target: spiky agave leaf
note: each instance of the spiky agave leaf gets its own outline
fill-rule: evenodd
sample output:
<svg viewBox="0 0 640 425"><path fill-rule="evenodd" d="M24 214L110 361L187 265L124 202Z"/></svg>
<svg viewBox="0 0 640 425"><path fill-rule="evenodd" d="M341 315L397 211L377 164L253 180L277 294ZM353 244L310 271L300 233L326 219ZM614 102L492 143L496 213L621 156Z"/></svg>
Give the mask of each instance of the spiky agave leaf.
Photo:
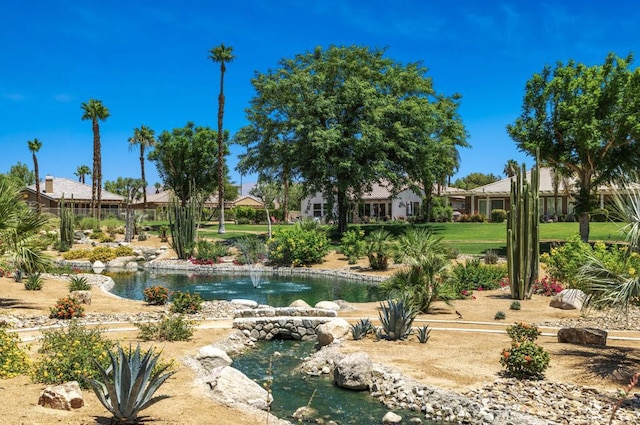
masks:
<svg viewBox="0 0 640 425"><path fill-rule="evenodd" d="M399 301L391 300L387 300L387 305L381 304L382 311L379 314L380 319L384 331L387 335L387 338L391 340L402 340L409 336L412 331L412 325L413 321L417 315L417 311L414 309L404 299Z"/></svg>

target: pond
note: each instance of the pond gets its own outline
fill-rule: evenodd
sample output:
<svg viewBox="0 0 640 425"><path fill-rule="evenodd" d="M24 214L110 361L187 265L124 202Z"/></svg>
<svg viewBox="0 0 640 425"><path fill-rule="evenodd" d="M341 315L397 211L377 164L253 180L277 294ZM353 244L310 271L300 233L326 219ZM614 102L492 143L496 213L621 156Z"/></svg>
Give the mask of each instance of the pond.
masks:
<svg viewBox="0 0 640 425"><path fill-rule="evenodd" d="M197 293L206 301L217 300L248 299L275 307L287 306L297 299L302 299L312 306L322 300L343 300L356 303L381 301L385 299L384 293L376 283L328 277L283 275L264 273L256 279L256 276L233 274L205 274L181 271L139 271L135 272L114 272L106 273L114 280L115 285L111 292L124 298L142 300L144 288L157 285L165 287L172 291Z"/></svg>
<svg viewBox="0 0 640 425"><path fill-rule="evenodd" d="M317 424L332 421L343 425L350 424L358 425L379 424L388 410L384 405L369 395L367 391L351 391L336 387L328 376L307 376L296 369L313 349L313 342L304 342L289 340L274 340L269 342L259 342L255 348L234 359L232 366L239 370L262 386L266 384L271 386L273 401L271 405L271 412L278 417L292 420L291 416L299 407L308 406L317 410L317 414L303 422ZM423 424L436 424L426 420L420 413L407 410L394 411L406 420L413 417L421 417ZM268 379L272 377L272 384L267 384ZM277 351L279 355L273 355Z"/></svg>

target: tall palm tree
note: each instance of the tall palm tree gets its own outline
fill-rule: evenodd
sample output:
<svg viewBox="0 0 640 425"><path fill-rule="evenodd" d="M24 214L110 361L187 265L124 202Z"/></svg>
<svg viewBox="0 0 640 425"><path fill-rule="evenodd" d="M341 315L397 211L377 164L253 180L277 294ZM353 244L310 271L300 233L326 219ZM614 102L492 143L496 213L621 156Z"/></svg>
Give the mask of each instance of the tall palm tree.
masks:
<svg viewBox="0 0 640 425"><path fill-rule="evenodd" d="M220 92L218 98L218 132L217 136L218 148L218 192L219 214L219 222L218 233L221 234L225 233L224 218L224 160L223 137L223 127L224 105L225 101L224 92L224 74L226 70L226 63L232 62L235 57L233 54L233 48L222 44L211 49L209 57L215 63L219 63L221 72L220 77Z"/></svg>
<svg viewBox="0 0 640 425"><path fill-rule="evenodd" d="M515 176L520 167L517 161L513 159L509 159L506 163L504 167L503 172L508 178Z"/></svg>
<svg viewBox="0 0 640 425"><path fill-rule="evenodd" d="M102 189L101 156L101 149L99 121L105 121L110 115L109 109L104 106L100 100L94 99L90 99L88 102L80 104L83 111L82 120L92 120L93 144L93 156L92 189L92 207L94 216L100 223L100 216Z"/></svg>
<svg viewBox="0 0 640 425"><path fill-rule="evenodd" d="M36 154L42 146L42 144L36 137L32 140L28 141L28 147L32 154L34 164L34 168L36 191L36 201L39 209L41 205L40 200L40 186L39 169Z"/></svg>
<svg viewBox="0 0 640 425"><path fill-rule="evenodd" d="M85 184L85 176L87 175L91 175L91 171L89 167L86 165L82 165L78 166L74 175L78 176L79 180L78 181L83 184Z"/></svg>
<svg viewBox="0 0 640 425"><path fill-rule="evenodd" d="M145 159L144 154L147 149L153 147L157 141L154 137L155 132L150 128L142 124L140 128L134 128L134 133L132 137L128 139L129 143L129 147L131 150L134 146L139 145L139 151L140 157L139 157L141 169L141 178L143 185L143 201L145 210L147 206L147 196L146 189L147 185L145 177L145 172L144 163Z"/></svg>

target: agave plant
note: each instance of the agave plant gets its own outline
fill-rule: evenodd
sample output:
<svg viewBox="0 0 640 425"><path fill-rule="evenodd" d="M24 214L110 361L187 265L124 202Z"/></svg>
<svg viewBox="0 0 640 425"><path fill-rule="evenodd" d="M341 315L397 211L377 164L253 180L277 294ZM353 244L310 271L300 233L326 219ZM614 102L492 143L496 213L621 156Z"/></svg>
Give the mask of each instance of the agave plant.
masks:
<svg viewBox="0 0 640 425"><path fill-rule="evenodd" d="M431 331L427 325L417 328L417 336L420 343L427 343L430 337L430 333Z"/></svg>
<svg viewBox="0 0 640 425"><path fill-rule="evenodd" d="M390 340L404 340L412 333L412 324L418 312L410 306L405 299L397 301L393 300L388 300L387 305L381 304L381 311L379 315L383 330L386 334L386 338Z"/></svg>
<svg viewBox="0 0 640 425"><path fill-rule="evenodd" d="M99 363L95 362L102 380L91 379L89 382L96 395L105 408L112 413L114 422L121 424L137 424L139 412L161 400L170 397L166 395L152 397L158 388L175 372L165 372L170 365L163 366L155 370L160 354L155 354L151 348L145 353L141 352L139 344L135 350L131 350L127 353L118 345L116 354L109 352L111 364L107 369L102 368Z"/></svg>
<svg viewBox="0 0 640 425"><path fill-rule="evenodd" d="M352 336L354 340L359 340L365 338L368 333L373 332L373 326L368 318L363 319L359 319L361 320L355 324L351 325L351 330Z"/></svg>

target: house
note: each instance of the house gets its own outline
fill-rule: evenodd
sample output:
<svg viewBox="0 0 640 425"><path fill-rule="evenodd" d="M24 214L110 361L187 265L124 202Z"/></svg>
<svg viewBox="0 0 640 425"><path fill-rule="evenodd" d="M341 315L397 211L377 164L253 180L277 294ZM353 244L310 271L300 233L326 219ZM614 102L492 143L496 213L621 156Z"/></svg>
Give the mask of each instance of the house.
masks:
<svg viewBox="0 0 640 425"><path fill-rule="evenodd" d="M92 186L70 179L50 176L46 176L44 184L40 183L40 204L43 211L52 213L57 215L62 197L67 205L73 209L74 215L79 216L91 216ZM103 190L101 196L101 217L105 217L109 215L120 216L120 212L124 212L125 198L119 195ZM21 192L24 199L33 206L37 203L36 189L35 184L26 187Z"/></svg>
<svg viewBox="0 0 640 425"><path fill-rule="evenodd" d="M422 207L422 194L414 192L411 188L406 188L394 194L388 186L376 182L369 192L363 193L358 204L354 205L348 217L348 221L354 223L366 222L371 219L382 220L396 219L401 220L416 218L421 215ZM337 216L337 209L334 204L334 211L329 211L329 204L321 192L303 199L301 203L301 216L321 220L327 220ZM434 195L439 193L449 199L449 204L455 209L464 205L464 197L458 194L464 192L459 189L446 187L439 190L435 186Z"/></svg>
<svg viewBox="0 0 640 425"><path fill-rule="evenodd" d="M510 206L511 181L516 177L511 177L467 191L458 192L464 197L464 205L460 211L465 214L480 214L490 217L492 210L497 209L509 210ZM574 199L573 194L576 190L576 180L571 178L564 182L560 182L558 188L554 191L552 173L550 168L540 167L539 178L540 216L549 215L572 215L574 206ZM599 186L598 191L599 207L603 208L616 189L615 186ZM526 173L527 182L531 180L531 171Z"/></svg>

